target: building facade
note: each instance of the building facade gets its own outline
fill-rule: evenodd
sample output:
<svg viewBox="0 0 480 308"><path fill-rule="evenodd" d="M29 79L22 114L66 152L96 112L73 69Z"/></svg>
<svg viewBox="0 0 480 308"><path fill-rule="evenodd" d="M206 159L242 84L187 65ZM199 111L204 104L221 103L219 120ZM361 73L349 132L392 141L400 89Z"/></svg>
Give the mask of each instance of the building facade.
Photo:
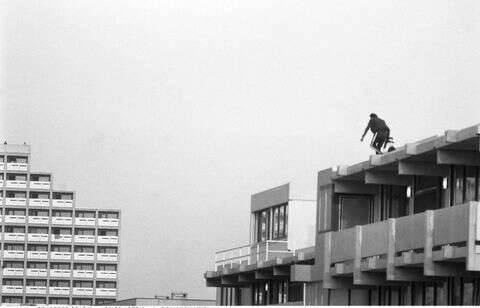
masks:
<svg viewBox="0 0 480 308"><path fill-rule="evenodd" d="M303 303L307 305L480 305L480 178L480 124L460 130L450 130L441 135L414 142L382 155L374 155L368 160L357 164L326 169L318 172L317 191L317 211L313 262L307 264L291 263L288 277L289 283L303 283L304 289ZM228 283L227 274L234 272L223 271L218 274L221 283ZM237 271L233 280L239 283L245 271ZM270 297L271 289L267 288L264 296Z"/></svg>
<svg viewBox="0 0 480 308"><path fill-rule="evenodd" d="M0 259L2 265L0 303L5 304L19 304L104 305L115 301L117 297L119 250L120 211L115 209L78 208L75 204L75 195L74 191L57 190L53 188L52 174L47 172L38 172L30 170L30 145L0 145L0 242L1 246Z"/></svg>

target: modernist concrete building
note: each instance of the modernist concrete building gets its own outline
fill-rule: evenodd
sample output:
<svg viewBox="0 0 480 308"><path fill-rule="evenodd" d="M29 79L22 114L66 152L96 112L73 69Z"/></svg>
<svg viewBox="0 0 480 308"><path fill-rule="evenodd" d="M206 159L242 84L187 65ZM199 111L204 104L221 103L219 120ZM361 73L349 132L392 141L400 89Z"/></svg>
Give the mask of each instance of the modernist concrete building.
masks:
<svg viewBox="0 0 480 308"><path fill-rule="evenodd" d="M443 134L405 145L390 153L371 156L369 160L348 166L339 166L318 172L316 239L314 261L307 264L300 264L294 260L285 274L290 284L304 283L304 304L312 305L480 305L480 206L479 199L480 181L479 177L480 159L480 124L460 130L449 130ZM262 266L251 267L233 265L229 268L205 273L207 285L242 287L261 277L266 271L270 278L277 279L284 259L276 258L266 262L274 264L273 268L262 272ZM264 288L262 297L271 299L274 288ZM247 300L221 302L227 304L257 304ZM268 300L260 303L276 303Z"/></svg>
<svg viewBox="0 0 480 308"><path fill-rule="evenodd" d="M290 269L293 264L314 264L314 253L316 202L314 198L308 198L293 186L287 184L252 195L251 202L251 214L250 239L249 244L219 251L215 255L215 271L206 271L205 276L208 286L217 288L217 305L228 305L297 304L302 303L304 294L304 282L290 282Z"/></svg>
<svg viewBox="0 0 480 308"><path fill-rule="evenodd" d="M75 196L74 191L54 190L51 173L30 171L30 147L26 145L0 145L0 258L2 269L0 274L1 286L0 303L5 304L40 304L103 305L115 301L117 296L117 287L119 228L120 214L119 210L111 209L80 208L75 206Z"/></svg>

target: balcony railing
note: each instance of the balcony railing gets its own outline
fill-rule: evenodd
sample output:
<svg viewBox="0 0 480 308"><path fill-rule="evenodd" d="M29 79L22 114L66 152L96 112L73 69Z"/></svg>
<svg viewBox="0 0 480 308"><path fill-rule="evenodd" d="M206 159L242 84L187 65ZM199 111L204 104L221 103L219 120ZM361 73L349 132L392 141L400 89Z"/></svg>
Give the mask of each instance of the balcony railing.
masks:
<svg viewBox="0 0 480 308"><path fill-rule="evenodd" d="M27 181L23 180L7 180L6 183L6 187L9 188L26 188L27 186Z"/></svg>
<svg viewBox="0 0 480 308"><path fill-rule="evenodd" d="M52 217L52 219L51 220L53 225L71 225L73 220L71 217Z"/></svg>
<svg viewBox="0 0 480 308"><path fill-rule="evenodd" d="M22 268L4 268L2 271L3 276L23 276L24 274L24 269Z"/></svg>
<svg viewBox="0 0 480 308"><path fill-rule="evenodd" d="M23 259L25 255L25 252L22 250L4 250L3 252L3 256L4 258L15 259Z"/></svg>
<svg viewBox="0 0 480 308"><path fill-rule="evenodd" d="M47 288L46 286L26 286L26 293L29 294L42 294L42 295L46 294Z"/></svg>
<svg viewBox="0 0 480 308"><path fill-rule="evenodd" d="M270 260L281 257L285 257L293 255L293 253L287 249L288 242L283 240L270 240L252 245L247 245L233 248L216 252L215 257L215 268L218 270L226 266L232 267L235 265L239 265L243 264L248 265Z"/></svg>
<svg viewBox="0 0 480 308"><path fill-rule="evenodd" d="M96 222L96 219L94 218L76 217L75 220L75 224L80 226L95 226Z"/></svg>
<svg viewBox="0 0 480 308"><path fill-rule="evenodd" d="M28 169L28 163L19 163L14 162L10 163L7 163L7 170L10 171L27 171Z"/></svg>
<svg viewBox="0 0 480 308"><path fill-rule="evenodd" d="M97 270L96 273L96 278L99 279L116 279L117 277L117 271L107 271Z"/></svg>
<svg viewBox="0 0 480 308"><path fill-rule="evenodd" d="M102 244L118 244L118 236L97 236L97 243Z"/></svg>
<svg viewBox="0 0 480 308"><path fill-rule="evenodd" d="M73 270L73 277L76 278L94 278L94 271L92 270Z"/></svg>
<svg viewBox="0 0 480 308"><path fill-rule="evenodd" d="M28 223L31 224L41 224L48 225L49 223L50 218L47 216L29 216L28 219Z"/></svg>
<svg viewBox="0 0 480 308"><path fill-rule="evenodd" d="M52 206L55 207L63 207L72 208L73 206L73 200L69 199L53 199L52 202Z"/></svg>
<svg viewBox="0 0 480 308"><path fill-rule="evenodd" d="M118 261L118 254L114 253L97 253L97 261Z"/></svg>
<svg viewBox="0 0 480 308"><path fill-rule="evenodd" d="M67 269L50 269L50 275L51 277L62 278L70 278L71 276L71 271Z"/></svg>
<svg viewBox="0 0 480 308"><path fill-rule="evenodd" d="M116 296L117 292L117 290L113 288L96 288L95 291L95 295L98 296L105 296L112 297Z"/></svg>
<svg viewBox="0 0 480 308"><path fill-rule="evenodd" d="M74 255L74 260L77 261L93 261L95 256L96 255L92 252L93 253L79 252L75 252Z"/></svg>
<svg viewBox="0 0 480 308"><path fill-rule="evenodd" d="M30 181L29 185L31 189L42 189L49 190L51 187L51 182L43 181Z"/></svg>
<svg viewBox="0 0 480 308"><path fill-rule="evenodd" d="M7 294L22 294L23 292L23 286L11 285L2 285L2 293Z"/></svg>
<svg viewBox="0 0 480 308"><path fill-rule="evenodd" d="M93 294L93 288L91 287L87 288L81 287L75 287L72 289L72 293L73 295L88 296L92 296Z"/></svg>
<svg viewBox="0 0 480 308"><path fill-rule="evenodd" d="M118 227L119 225L119 219L115 218L98 218L98 225L101 226L105 226Z"/></svg>
<svg viewBox="0 0 480 308"><path fill-rule="evenodd" d="M89 243L93 244L95 241L95 236L93 235L75 235L74 238L74 242L77 243Z"/></svg>
<svg viewBox="0 0 480 308"><path fill-rule="evenodd" d="M48 252L46 251L28 251L27 254L27 258L30 259L48 259Z"/></svg>
<svg viewBox="0 0 480 308"><path fill-rule="evenodd" d="M30 198L29 201L29 206L45 207L49 207L50 205L50 199L32 198Z"/></svg>
<svg viewBox="0 0 480 308"><path fill-rule="evenodd" d="M70 287L49 287L49 294L52 295L67 295L67 297L70 293Z"/></svg>
<svg viewBox="0 0 480 308"><path fill-rule="evenodd" d="M48 242L49 238L49 236L48 234L36 233L29 233L27 237L29 242Z"/></svg>
<svg viewBox="0 0 480 308"><path fill-rule="evenodd" d="M26 206L26 198L14 198L16 197L11 198L7 197L5 200L5 205L10 206Z"/></svg>
<svg viewBox="0 0 480 308"><path fill-rule="evenodd" d="M71 252L67 252L51 251L50 253L50 257L51 259L60 260L70 260L71 258Z"/></svg>
<svg viewBox="0 0 480 308"><path fill-rule="evenodd" d="M25 241L25 233L4 233L4 240L13 241Z"/></svg>
<svg viewBox="0 0 480 308"><path fill-rule="evenodd" d="M4 217L4 221L7 223L14 223L25 224L26 220L26 216L22 215L5 215Z"/></svg>
<svg viewBox="0 0 480 308"><path fill-rule="evenodd" d="M47 275L47 269L35 268L28 268L27 271L27 276L42 277L46 277Z"/></svg>
<svg viewBox="0 0 480 308"><path fill-rule="evenodd" d="M70 243L72 240L72 235L66 234L51 234L51 241L53 242Z"/></svg>
<svg viewBox="0 0 480 308"><path fill-rule="evenodd" d="M5 168L5 163L4 162L0 162L0 171L3 171Z"/></svg>

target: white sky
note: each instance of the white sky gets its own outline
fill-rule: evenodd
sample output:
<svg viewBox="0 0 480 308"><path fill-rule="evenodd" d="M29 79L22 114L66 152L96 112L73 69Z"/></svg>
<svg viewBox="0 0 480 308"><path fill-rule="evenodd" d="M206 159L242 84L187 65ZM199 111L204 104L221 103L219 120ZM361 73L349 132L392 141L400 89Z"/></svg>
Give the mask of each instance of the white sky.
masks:
<svg viewBox="0 0 480 308"><path fill-rule="evenodd" d="M480 122L480 1L388 1L384 0L314 1L247 0L171 1L38 1L0 0L0 67L1 137L12 143L32 143L34 169L54 172L55 187L76 189L79 206L118 207L123 211L119 298L147 296L185 290L193 297L214 297L214 290L204 287L203 272L212 268L214 251L244 244L248 241L250 194L290 181L305 188L306 195L315 195L316 171L335 165L359 162L369 157L368 142L360 143L359 139L372 111L386 120L398 145Z"/></svg>

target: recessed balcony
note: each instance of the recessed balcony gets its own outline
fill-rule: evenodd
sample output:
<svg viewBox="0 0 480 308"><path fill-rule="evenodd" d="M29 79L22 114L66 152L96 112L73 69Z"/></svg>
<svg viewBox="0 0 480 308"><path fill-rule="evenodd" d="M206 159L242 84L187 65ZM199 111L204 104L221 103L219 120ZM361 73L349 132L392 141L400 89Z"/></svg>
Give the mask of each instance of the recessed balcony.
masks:
<svg viewBox="0 0 480 308"><path fill-rule="evenodd" d="M116 279L117 277L117 271L98 270L97 270L96 273L96 278L99 279Z"/></svg>
<svg viewBox="0 0 480 308"><path fill-rule="evenodd" d="M4 218L4 222L7 223L12 223L25 224L26 220L26 216L24 215L5 215Z"/></svg>
<svg viewBox="0 0 480 308"><path fill-rule="evenodd" d="M29 233L27 237L29 242L48 242L49 238L49 235L45 233Z"/></svg>
<svg viewBox="0 0 480 308"><path fill-rule="evenodd" d="M114 297L117 295L117 289L111 288L96 288L95 291L95 296L99 296Z"/></svg>
<svg viewBox="0 0 480 308"><path fill-rule="evenodd" d="M48 259L48 252L46 251L27 251L27 258L30 259ZM48 236L47 239L48 241Z"/></svg>
<svg viewBox="0 0 480 308"><path fill-rule="evenodd" d="M24 289L23 290L23 286L19 285L2 285L2 293L5 294L22 294Z"/></svg>
<svg viewBox="0 0 480 308"><path fill-rule="evenodd" d="M50 277L61 278L70 278L71 276L71 270L67 269L50 269Z"/></svg>
<svg viewBox="0 0 480 308"><path fill-rule="evenodd" d="M2 271L3 276L23 276L24 274L24 269L22 268L4 268Z"/></svg>
<svg viewBox="0 0 480 308"><path fill-rule="evenodd" d="M66 234L52 234L51 237L51 241L57 243L71 243L72 241L72 235Z"/></svg>
<svg viewBox="0 0 480 308"><path fill-rule="evenodd" d="M116 253L97 253L97 261L107 261L114 262L118 261L118 254Z"/></svg>
<svg viewBox="0 0 480 308"><path fill-rule="evenodd" d="M94 292L93 293L93 288L75 287L72 289L72 293L73 295L82 296L92 296Z"/></svg>
<svg viewBox="0 0 480 308"><path fill-rule="evenodd" d="M45 295L47 291L47 287L45 286L26 286L26 293L29 294L34 294Z"/></svg>
<svg viewBox="0 0 480 308"><path fill-rule="evenodd" d="M81 252L75 252L74 255L74 260L77 261L93 261L95 256L96 255L92 252L93 253Z"/></svg>
<svg viewBox="0 0 480 308"><path fill-rule="evenodd" d="M119 219L117 218L98 218L98 226L116 227L120 226L119 225Z"/></svg>
<svg viewBox="0 0 480 308"><path fill-rule="evenodd" d="M64 295L69 296L70 294L70 287L49 287L49 294L52 295Z"/></svg>
<svg viewBox="0 0 480 308"><path fill-rule="evenodd" d="M92 270L73 270L73 277L76 278L94 278L94 271Z"/></svg>
<svg viewBox="0 0 480 308"><path fill-rule="evenodd" d="M4 258L13 259L24 259L25 255L25 252L22 250L4 250L3 252L3 256Z"/></svg>
<svg viewBox="0 0 480 308"><path fill-rule="evenodd" d="M102 244L118 244L118 236L97 236L97 243Z"/></svg>
<svg viewBox="0 0 480 308"><path fill-rule="evenodd" d="M50 258L54 260L70 260L71 258L71 252L65 252L55 251L51 251L50 254Z"/></svg>
<svg viewBox="0 0 480 308"><path fill-rule="evenodd" d="M25 197L21 197L17 198L18 197L9 197L5 198L5 205L8 206L26 206L27 200Z"/></svg>
<svg viewBox="0 0 480 308"><path fill-rule="evenodd" d="M40 277L46 277L48 272L47 269L39 268L27 268L26 272L27 274L27 276Z"/></svg>

